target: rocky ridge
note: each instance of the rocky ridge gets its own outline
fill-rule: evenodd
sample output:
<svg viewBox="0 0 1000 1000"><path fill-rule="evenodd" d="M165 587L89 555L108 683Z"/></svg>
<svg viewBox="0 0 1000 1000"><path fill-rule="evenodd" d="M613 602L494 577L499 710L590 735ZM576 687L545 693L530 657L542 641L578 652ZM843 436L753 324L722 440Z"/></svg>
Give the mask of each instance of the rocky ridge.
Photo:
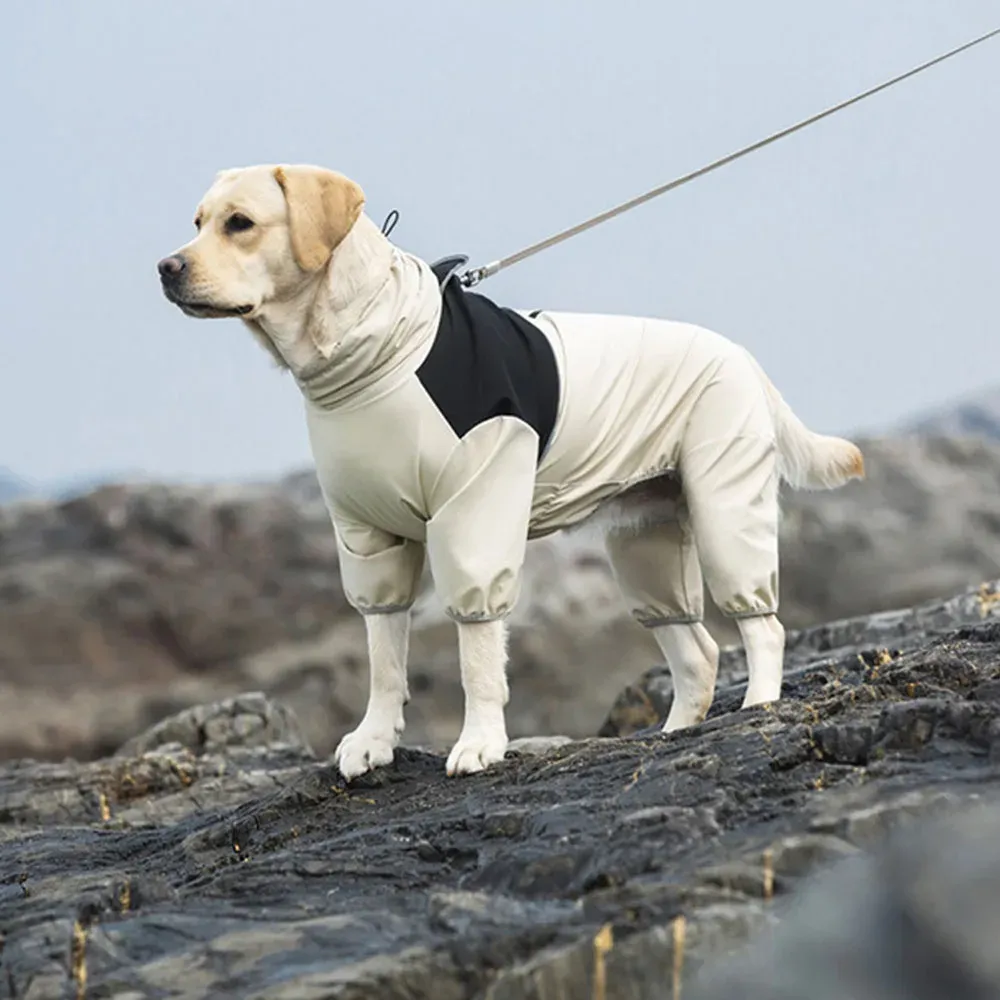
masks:
<svg viewBox="0 0 1000 1000"><path fill-rule="evenodd" d="M870 616L792 635L785 699L741 713L739 680L722 689L708 721L689 731L667 735L651 733L514 746L506 761L471 779L445 779L442 756L415 748L400 750L393 765L346 786L329 760L315 757L292 714L258 693L187 710L123 746L117 755L88 763L13 762L0 767L0 997L134 998L153 997L334 998L532 1000L562 996L639 1000L676 996L690 985L721 999L729 971L717 962L759 935L787 950L784 906L815 873L880 848L886 835L922 818L970 810L995 845L1000 748L1000 592L989 584L953 599L892 616ZM929 957L956 982L990 983L991 970L948 893L918 897L889 867L883 892L833 909L847 943L864 931L870 951L899 929L878 901L906 897L922 918L905 933L935 933L940 948ZM976 897L977 926L995 927L998 895ZM880 970L897 992L857 992L874 998L901 995L902 969ZM824 932L806 895L814 943ZM865 877L881 887L877 865Z"/></svg>
<svg viewBox="0 0 1000 1000"><path fill-rule="evenodd" d="M361 715L367 688L363 628L340 590L334 539L311 472L278 483L243 486L172 487L152 485L106 487L65 502L32 501L0 508L0 757L95 758L166 716L190 706L258 689L292 707L316 751L326 754ZM865 442L869 479L836 492L788 494L782 528L782 616L787 626L799 627L947 595L995 575L1000 559L1000 443L909 439ZM531 544L522 597L512 623L510 729L517 737L557 732L579 737L597 732L615 696L660 658L648 634L627 619L598 539L581 531ZM462 709L454 631L428 593L417 605L412 646L408 733L417 743L444 748L458 735ZM710 626L721 638L734 638L725 624L713 619Z"/></svg>

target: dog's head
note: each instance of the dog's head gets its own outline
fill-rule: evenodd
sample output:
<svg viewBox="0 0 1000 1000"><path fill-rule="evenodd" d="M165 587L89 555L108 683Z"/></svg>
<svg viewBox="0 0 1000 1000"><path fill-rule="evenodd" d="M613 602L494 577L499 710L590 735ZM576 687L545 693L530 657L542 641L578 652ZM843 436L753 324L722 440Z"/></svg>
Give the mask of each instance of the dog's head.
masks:
<svg viewBox="0 0 1000 1000"><path fill-rule="evenodd" d="M334 250L351 229L362 211L365 196L358 184L333 171L310 166L259 166L222 171L199 204L194 221L197 231L195 238L157 264L165 296L189 315L201 318L238 317L253 319L267 304L291 300L306 282L325 269Z"/></svg>

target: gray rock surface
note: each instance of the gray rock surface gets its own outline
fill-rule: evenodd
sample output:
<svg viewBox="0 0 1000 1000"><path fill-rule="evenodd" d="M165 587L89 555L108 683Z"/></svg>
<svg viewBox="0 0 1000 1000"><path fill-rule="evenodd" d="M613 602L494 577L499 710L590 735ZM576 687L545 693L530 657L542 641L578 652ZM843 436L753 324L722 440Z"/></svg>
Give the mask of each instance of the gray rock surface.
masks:
<svg viewBox="0 0 1000 1000"><path fill-rule="evenodd" d="M362 715L367 688L363 627L341 593L333 536L311 472L274 484L217 487L109 486L68 502L29 502L0 509L0 757L90 758L106 754L160 719L185 708L258 689L292 708L310 745L324 755ZM790 628L948 595L997 575L1000 552L1000 444L906 440L865 443L870 479L834 493L789 494L785 505L782 558L783 619ZM510 731L517 738L559 733L580 737L597 731L617 693L660 659L651 637L627 618L597 538L584 531L532 543L512 637ZM454 630L428 593L418 604L412 643L408 739L444 750L460 731L462 704ZM729 626L714 620L711 627L723 638L736 638Z"/></svg>
<svg viewBox="0 0 1000 1000"><path fill-rule="evenodd" d="M127 741L117 752L117 756L141 756L166 745L178 745L194 752L218 752L229 746L288 746L311 756L312 752L302 733L296 717L285 705L268 700L261 692L254 692L209 705L197 705L159 722L146 731Z"/></svg>
<svg viewBox="0 0 1000 1000"><path fill-rule="evenodd" d="M1000 606L985 593L977 623L949 629L925 609L888 632L903 640L887 648L886 618L844 623L799 637L784 701L739 713L740 684L722 690L715 716L691 731L676 734L577 740L549 748L530 744L481 776L445 779L442 756L400 749L392 766L346 786L330 762L311 757L286 713L255 695L166 722L113 757L88 763L11 762L0 767L0 998L129 998L156 997L326 998L548 1000L554 997L659 1000L764 932L785 932L785 904L829 865L879 849L888 833L995 798L1000 776ZM888 895L919 911L921 939L947 940L976 967L997 899L984 882L974 910L963 914L954 889L975 880L977 862L914 873L907 855L883 881ZM892 933L897 915L846 889L839 924L862 911L877 942ZM817 903L802 900L816 927ZM845 954L858 967L865 955Z"/></svg>
<svg viewBox="0 0 1000 1000"><path fill-rule="evenodd" d="M783 914L777 930L755 938L740 954L705 970L690 1000L795 1000L807 996L815 1000L940 1000L990 1000L1000 993L1000 808L977 805L894 838L889 850L841 864L821 877Z"/></svg>

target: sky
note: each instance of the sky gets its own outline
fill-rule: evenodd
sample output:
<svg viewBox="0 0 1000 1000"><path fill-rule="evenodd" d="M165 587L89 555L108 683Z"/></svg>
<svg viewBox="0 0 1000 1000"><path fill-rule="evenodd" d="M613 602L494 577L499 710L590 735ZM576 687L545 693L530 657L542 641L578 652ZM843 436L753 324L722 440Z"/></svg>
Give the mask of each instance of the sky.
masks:
<svg viewBox="0 0 1000 1000"><path fill-rule="evenodd" d="M36 0L7 6L0 16L0 85L4 98L0 264L0 464L35 482L117 472L182 481L280 475L311 463L298 392L237 321L189 320L160 296L156 260L191 238L194 207L219 169L262 162L313 163L343 171L363 185L373 219L401 211L393 242L428 259L464 252L477 264L496 259L793 122L1000 24L996 0L841 0L829 4L788 0L615 0L538 0L335 3L301 0ZM801 417L818 432L880 431L917 412L999 381L996 233L1000 232L1000 42L999 38L752 156L491 278L480 290L507 306L659 316L706 325L749 347Z"/></svg>

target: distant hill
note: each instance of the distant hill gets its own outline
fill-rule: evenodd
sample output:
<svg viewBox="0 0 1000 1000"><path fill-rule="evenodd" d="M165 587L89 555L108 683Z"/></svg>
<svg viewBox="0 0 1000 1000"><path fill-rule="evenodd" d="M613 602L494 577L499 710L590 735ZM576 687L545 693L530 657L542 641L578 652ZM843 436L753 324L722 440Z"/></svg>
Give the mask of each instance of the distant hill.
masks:
<svg viewBox="0 0 1000 1000"><path fill-rule="evenodd" d="M974 436L1000 441L1000 385L960 399L907 421L900 429L905 433L912 433L929 436L958 437Z"/></svg>
<svg viewBox="0 0 1000 1000"><path fill-rule="evenodd" d="M35 492L33 487L8 469L0 467L0 504L26 498Z"/></svg>
<svg viewBox="0 0 1000 1000"><path fill-rule="evenodd" d="M46 498L58 501L67 500L90 492L102 486L113 484L137 484L144 481L147 477L141 474L127 472L97 473L56 480L44 484L39 490Z"/></svg>
<svg viewBox="0 0 1000 1000"><path fill-rule="evenodd" d="M1000 442L1000 385L961 398L908 418L891 429L879 428L854 431L861 436L891 437L916 435L923 437L976 437ZM0 505L31 497L48 500L60 501L85 494L102 485L113 483L139 484L149 479L144 473L97 473L34 484L18 476L8 468L0 466ZM295 500L315 501L316 488L314 474L311 469L284 479L284 486Z"/></svg>
<svg viewBox="0 0 1000 1000"><path fill-rule="evenodd" d="M33 498L58 501L66 500L89 492L105 484L123 482L133 483L143 481L145 477L137 474L119 473L108 473L79 476L39 483L29 481L19 476L7 467L0 467L0 505Z"/></svg>

